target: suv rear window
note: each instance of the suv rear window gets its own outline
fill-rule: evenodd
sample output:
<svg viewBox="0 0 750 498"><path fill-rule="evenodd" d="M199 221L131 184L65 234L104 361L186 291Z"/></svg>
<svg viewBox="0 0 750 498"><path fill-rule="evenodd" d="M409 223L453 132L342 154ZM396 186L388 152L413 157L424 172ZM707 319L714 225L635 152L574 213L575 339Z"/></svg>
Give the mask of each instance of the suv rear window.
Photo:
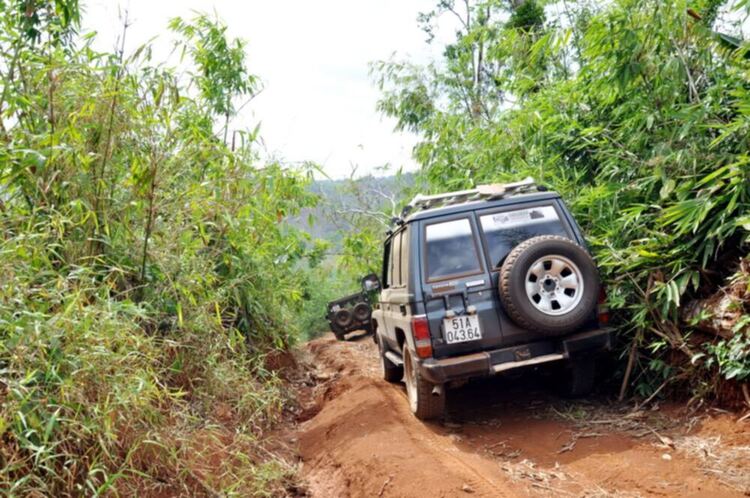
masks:
<svg viewBox="0 0 750 498"><path fill-rule="evenodd" d="M428 282L453 276L477 273L481 271L474 235L470 221L465 218L427 225L425 234L426 244L426 273Z"/></svg>
<svg viewBox="0 0 750 498"><path fill-rule="evenodd" d="M494 268L499 267L509 252L518 244L530 238L541 235L556 235L571 238L560 219L556 210L553 206L549 205L481 215L480 220L482 230L488 246L490 261Z"/></svg>

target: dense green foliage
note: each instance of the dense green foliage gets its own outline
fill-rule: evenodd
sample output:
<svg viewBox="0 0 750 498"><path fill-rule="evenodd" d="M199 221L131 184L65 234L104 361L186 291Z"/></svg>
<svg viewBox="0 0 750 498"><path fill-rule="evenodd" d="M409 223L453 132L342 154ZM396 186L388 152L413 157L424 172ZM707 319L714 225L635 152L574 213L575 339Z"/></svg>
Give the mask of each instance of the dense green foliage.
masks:
<svg viewBox="0 0 750 498"><path fill-rule="evenodd" d="M681 309L689 300L708 296L726 283L750 247L750 65L746 57L747 42L739 49L723 43L712 29L731 29L719 22L711 24L724 2L706 1L619 0L614 2L564 2L479 0L466 3L440 1L435 11L422 17L429 31L436 16L453 14L460 19L456 41L445 50L444 59L424 68L396 61L378 63L373 67L383 92L380 109L398 120L400 128L416 131L423 139L414 151L432 191L457 189L529 175L561 192L574 210L598 258L624 342L632 346L638 392L648 393L665 381L690 378L697 392L709 393L715 385L696 373L703 364L727 378L747 379L750 372L747 319L738 324L731 340L701 335L681 320ZM688 7L705 15L701 21L688 15Z"/></svg>
<svg viewBox="0 0 750 498"><path fill-rule="evenodd" d="M239 97L252 95L257 80L247 71L241 43L226 39L223 25L202 15L193 21L175 20L171 25L182 37L188 64L195 69L188 80L178 78L174 69L151 62L148 45L131 54L94 52L88 39L77 37L78 2L62 1L0 1L0 257L0 489L14 496L77 496L111 492L132 495L161 491L171 495L270 494L281 492L290 469L268 460L254 442L278 415L285 396L277 379L264 368L263 353L294 343L296 315L302 303L302 277L297 269L321 258L304 233L279 223L317 200L308 190L309 172L291 170L277 164L260 164L252 148L254 133L237 133L228 147L225 137Z"/></svg>

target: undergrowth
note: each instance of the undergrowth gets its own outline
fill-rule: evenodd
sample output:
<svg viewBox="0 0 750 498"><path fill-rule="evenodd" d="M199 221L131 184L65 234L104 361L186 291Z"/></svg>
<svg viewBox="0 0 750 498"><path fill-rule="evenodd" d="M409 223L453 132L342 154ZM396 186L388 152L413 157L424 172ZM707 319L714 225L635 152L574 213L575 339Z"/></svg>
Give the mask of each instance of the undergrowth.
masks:
<svg viewBox="0 0 750 498"><path fill-rule="evenodd" d="M294 485L295 468L274 453L267 438L288 400L284 385L265 365L265 355L293 346L299 333L294 320L303 300L298 268L313 268L318 249L305 234L279 224L317 201L307 190L311 172L259 161L253 147L258 132L230 129L236 108L259 91L258 79L247 71L243 42L227 38L223 24L207 16L173 22L186 76L177 77L177 68L152 61L148 44L133 53L98 53L91 48L91 38L76 34L81 9L76 0L21 1L0 2L0 203L0 491L10 496L278 496Z"/></svg>

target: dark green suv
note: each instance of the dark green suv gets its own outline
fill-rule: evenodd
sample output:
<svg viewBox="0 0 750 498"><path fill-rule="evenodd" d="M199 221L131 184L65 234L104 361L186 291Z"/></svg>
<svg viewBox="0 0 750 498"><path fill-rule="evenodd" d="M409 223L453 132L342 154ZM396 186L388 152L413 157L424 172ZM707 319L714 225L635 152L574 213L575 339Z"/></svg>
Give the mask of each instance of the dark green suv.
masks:
<svg viewBox="0 0 750 498"><path fill-rule="evenodd" d="M326 319L328 320L331 330L339 341L343 341L346 334L353 331L362 330L368 332L372 332L371 316L371 309L366 292L364 292L348 295L330 302L327 305Z"/></svg>
<svg viewBox="0 0 750 498"><path fill-rule="evenodd" d="M477 189L430 196L417 196L406 208L385 241L380 294L372 314L372 325L379 348L384 378L391 382L405 381L411 409L420 420L443 415L447 388L473 378L546 363L559 367L566 377L566 391L572 395L583 395L593 387L595 353L612 348L613 334L608 327L597 269L574 219L558 194L537 187L531 179L511 184L482 186Z"/></svg>

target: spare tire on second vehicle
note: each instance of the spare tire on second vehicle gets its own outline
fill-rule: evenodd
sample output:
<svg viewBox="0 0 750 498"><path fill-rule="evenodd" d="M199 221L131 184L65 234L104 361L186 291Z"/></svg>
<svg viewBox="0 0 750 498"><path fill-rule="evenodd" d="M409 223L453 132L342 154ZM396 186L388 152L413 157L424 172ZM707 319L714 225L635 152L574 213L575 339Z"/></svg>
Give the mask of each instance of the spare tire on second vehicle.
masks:
<svg viewBox="0 0 750 498"><path fill-rule="evenodd" d="M345 328L349 326L353 321L353 317L351 311L346 308L342 308L335 312L334 317L334 321L339 327Z"/></svg>
<svg viewBox="0 0 750 498"><path fill-rule="evenodd" d="M353 315L355 319L361 322L364 322L370 319L371 315L371 309L368 303L362 302L358 302L353 308Z"/></svg>
<svg viewBox="0 0 750 498"><path fill-rule="evenodd" d="M598 272L594 261L586 250L571 240L560 236L547 235L534 237L519 244L510 252L501 268L499 282L500 298L505 309L512 320L522 327L551 335L559 335L576 330L592 318L598 299L600 284Z"/></svg>

